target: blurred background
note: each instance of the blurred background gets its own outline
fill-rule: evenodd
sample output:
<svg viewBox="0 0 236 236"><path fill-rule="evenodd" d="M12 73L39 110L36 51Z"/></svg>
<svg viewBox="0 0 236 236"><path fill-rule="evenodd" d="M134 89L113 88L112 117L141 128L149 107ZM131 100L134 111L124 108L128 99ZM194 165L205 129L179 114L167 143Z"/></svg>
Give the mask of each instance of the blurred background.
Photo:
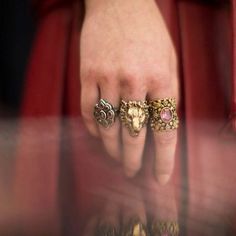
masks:
<svg viewBox="0 0 236 236"><path fill-rule="evenodd" d="M29 0L1 0L0 3L0 69L0 115L11 116L17 115L18 109L20 104L26 66L27 66L28 58L30 50L34 35L35 27L32 9Z"/></svg>

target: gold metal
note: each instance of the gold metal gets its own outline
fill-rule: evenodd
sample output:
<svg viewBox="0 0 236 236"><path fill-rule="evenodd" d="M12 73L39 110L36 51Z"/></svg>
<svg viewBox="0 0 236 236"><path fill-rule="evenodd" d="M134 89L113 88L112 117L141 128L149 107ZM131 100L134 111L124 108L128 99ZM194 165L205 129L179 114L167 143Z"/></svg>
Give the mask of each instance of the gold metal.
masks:
<svg viewBox="0 0 236 236"><path fill-rule="evenodd" d="M164 236L162 235L169 236L178 236L179 234L179 226L177 222L171 221L161 221L157 222L155 221L151 224L150 231L150 235L157 236Z"/></svg>
<svg viewBox="0 0 236 236"><path fill-rule="evenodd" d="M148 236L147 231L147 227L137 219L133 219L126 225L125 226L122 231L121 236Z"/></svg>
<svg viewBox="0 0 236 236"><path fill-rule="evenodd" d="M152 130L157 131L165 131L177 129L179 125L179 121L176 109L176 100L173 98L163 98L165 99L160 99L151 101L149 102L150 122Z"/></svg>
<svg viewBox="0 0 236 236"><path fill-rule="evenodd" d="M108 224L101 224L103 225L99 225L96 230L95 235L98 236L119 236L119 232L118 231L115 227Z"/></svg>
<svg viewBox="0 0 236 236"><path fill-rule="evenodd" d="M99 124L105 128L108 128L114 124L117 113L117 109L114 108L110 103L103 99L99 99L101 100L95 105L94 110L94 117L98 124Z"/></svg>
<svg viewBox="0 0 236 236"><path fill-rule="evenodd" d="M123 100L121 101L120 110L120 118L123 124L127 127L129 131L131 136L138 136L138 135L143 127L147 124L149 116L149 114L148 105L146 101L129 101L127 102Z"/></svg>

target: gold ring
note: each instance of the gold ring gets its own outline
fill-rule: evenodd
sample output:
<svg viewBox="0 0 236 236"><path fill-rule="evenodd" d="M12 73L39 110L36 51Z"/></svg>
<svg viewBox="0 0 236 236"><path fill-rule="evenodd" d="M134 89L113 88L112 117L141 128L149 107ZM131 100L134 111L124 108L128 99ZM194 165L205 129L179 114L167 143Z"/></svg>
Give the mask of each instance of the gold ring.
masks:
<svg viewBox="0 0 236 236"><path fill-rule="evenodd" d="M170 130L177 129L179 124L179 121L176 109L176 100L173 98L163 98L165 99L160 99L151 101L149 102L150 120L152 130L157 131L165 131Z"/></svg>
<svg viewBox="0 0 236 236"><path fill-rule="evenodd" d="M99 124L105 128L108 128L114 124L117 113L117 109L114 108L112 104L111 104L105 100L104 99L100 99L98 103L95 105L94 110L94 117L98 124Z"/></svg>
<svg viewBox="0 0 236 236"><path fill-rule="evenodd" d="M100 225L97 227L95 235L98 236L119 236L119 232L118 231L115 227L108 224L104 224Z"/></svg>
<svg viewBox="0 0 236 236"><path fill-rule="evenodd" d="M148 236L147 231L147 227L137 219L132 219L122 230L121 236Z"/></svg>
<svg viewBox="0 0 236 236"><path fill-rule="evenodd" d="M168 221L162 221L158 222L154 221L151 225L150 230L150 234L154 236L164 236L162 235L171 236L178 236L179 234L179 225L178 223L173 221L174 222Z"/></svg>
<svg viewBox="0 0 236 236"><path fill-rule="evenodd" d="M139 133L143 127L147 124L149 116L149 112L148 105L146 101L129 101L127 102L123 100L121 101L120 110L120 118L122 122L128 129L131 136L138 136Z"/></svg>

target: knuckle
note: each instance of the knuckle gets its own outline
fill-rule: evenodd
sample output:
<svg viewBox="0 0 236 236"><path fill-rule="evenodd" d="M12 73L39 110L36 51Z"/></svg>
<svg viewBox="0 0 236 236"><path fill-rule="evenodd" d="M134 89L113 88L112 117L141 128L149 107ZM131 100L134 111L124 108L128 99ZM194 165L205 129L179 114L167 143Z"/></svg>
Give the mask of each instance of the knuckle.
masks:
<svg viewBox="0 0 236 236"><path fill-rule="evenodd" d="M140 80L141 74L138 69L131 65L129 68L123 67L125 68L120 69L120 74L119 72L120 78L120 80L121 86L127 87L126 86L132 87L136 85Z"/></svg>
<svg viewBox="0 0 236 236"><path fill-rule="evenodd" d="M101 65L97 66L93 65L95 66L90 67L85 70L81 72L81 77L82 81L86 81L87 82L96 80L99 83L103 85L108 85L116 83L115 76L116 78L116 74L115 70L106 67Z"/></svg>
<svg viewBox="0 0 236 236"><path fill-rule="evenodd" d="M103 84L109 84L114 83L116 82L115 78L116 76L116 72L113 70L105 67L101 67L99 70L100 72L98 74L99 82Z"/></svg>
<svg viewBox="0 0 236 236"><path fill-rule="evenodd" d="M138 80L136 76L132 75L128 75L128 76L121 77L120 82L120 86L123 88L135 88L137 86Z"/></svg>
<svg viewBox="0 0 236 236"><path fill-rule="evenodd" d="M97 71L95 67L89 66L85 67L84 67L80 69L80 73L81 79L88 80L86 79L94 78L94 75L95 77Z"/></svg>
<svg viewBox="0 0 236 236"><path fill-rule="evenodd" d="M121 90L123 90L127 95L128 93L130 97L131 96L135 94L145 94L147 89L147 87L145 81L141 80L143 79L137 76L128 76L120 79L120 86Z"/></svg>
<svg viewBox="0 0 236 236"><path fill-rule="evenodd" d="M103 80L110 77L113 74L115 74L111 72L113 71L108 70L101 65L91 65L84 67L80 69L80 75L82 80L88 80L96 78L96 79L98 78Z"/></svg>
<svg viewBox="0 0 236 236"><path fill-rule="evenodd" d="M103 85L107 85L111 83L112 80L113 82L113 77L105 73L99 77L99 83Z"/></svg>
<svg viewBox="0 0 236 236"><path fill-rule="evenodd" d="M158 135L156 139L158 145L161 146L165 146L163 147L167 146L172 145L176 143L177 137L176 131L171 131L167 132L159 134Z"/></svg>
<svg viewBox="0 0 236 236"><path fill-rule="evenodd" d="M125 139L124 140L124 144L130 148L136 148L138 146L140 142L137 141L137 140L129 138Z"/></svg>
<svg viewBox="0 0 236 236"><path fill-rule="evenodd" d="M132 137L128 136L123 138L124 145L130 148L136 149L137 151L137 148L141 148L143 146L145 139L145 135L140 133L139 136L134 138L135 137Z"/></svg>
<svg viewBox="0 0 236 236"><path fill-rule="evenodd" d="M149 83L151 88L160 90L165 90L169 89L170 85L171 84L173 80L173 76L171 74L162 72L163 73L158 73L155 75L150 76L149 79Z"/></svg>

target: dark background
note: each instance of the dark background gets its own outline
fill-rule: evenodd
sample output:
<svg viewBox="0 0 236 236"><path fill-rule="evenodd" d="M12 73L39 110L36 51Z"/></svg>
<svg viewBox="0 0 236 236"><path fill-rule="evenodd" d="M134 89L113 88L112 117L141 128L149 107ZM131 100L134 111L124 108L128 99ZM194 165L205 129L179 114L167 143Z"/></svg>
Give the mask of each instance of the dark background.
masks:
<svg viewBox="0 0 236 236"><path fill-rule="evenodd" d="M19 110L25 74L25 68L26 68L33 39L34 33L34 23L33 14L31 10L30 4L30 0L0 0L0 99L1 113L16 116Z"/></svg>

